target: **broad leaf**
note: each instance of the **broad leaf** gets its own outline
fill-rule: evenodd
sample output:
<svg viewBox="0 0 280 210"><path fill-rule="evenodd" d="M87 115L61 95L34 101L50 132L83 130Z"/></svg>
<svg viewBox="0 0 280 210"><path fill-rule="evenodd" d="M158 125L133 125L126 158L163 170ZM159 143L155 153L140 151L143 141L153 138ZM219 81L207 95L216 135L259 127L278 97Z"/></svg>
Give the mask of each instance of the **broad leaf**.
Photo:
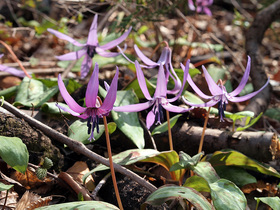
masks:
<svg viewBox="0 0 280 210"><path fill-rule="evenodd" d="M29 158L29 154L26 146L22 141L22 140L16 137L10 137L0 136L0 155L3 160L10 166L16 170L24 174L26 170L28 165Z"/></svg>
<svg viewBox="0 0 280 210"><path fill-rule="evenodd" d="M46 102L55 95L58 91L58 86L52 87L53 88L48 88L40 81L34 79L30 79L27 77L25 77L18 88L18 91L15 100L14 105L17 106L22 105L28 107L39 107L44 103Z"/></svg>
<svg viewBox="0 0 280 210"><path fill-rule="evenodd" d="M89 141L90 134L88 134L88 131L87 122L83 122L79 120L77 120L69 126L68 132L68 136L73 139L83 143L84 144L88 144L92 142L93 141ZM94 134L95 141L99 139L102 135L104 133L105 129L104 125L99 125L99 133L97 133L97 129L95 127ZM113 122L109 122L108 125L109 132L110 134L114 132L116 128L116 124Z"/></svg>
<svg viewBox="0 0 280 210"><path fill-rule="evenodd" d="M217 175L217 174L215 170L211 165L209 162L200 162L196 165L195 165L193 170L195 174L196 174L204 178L209 184L215 182L221 178Z"/></svg>
<svg viewBox="0 0 280 210"><path fill-rule="evenodd" d="M210 183L209 185L211 189L211 197L216 210L225 210L223 209L232 210L245 210L246 208L247 201L245 196L241 190L233 183L228 180L222 179L220 179L213 183Z"/></svg>
<svg viewBox="0 0 280 210"><path fill-rule="evenodd" d="M68 105L64 103L56 102L47 102L42 105L40 109L44 112L52 114L56 114L71 115L71 114L60 109L55 105L58 104L63 107L70 109Z"/></svg>
<svg viewBox="0 0 280 210"><path fill-rule="evenodd" d="M233 150L227 149L229 150L224 150L215 152L208 160L212 165L215 169L216 166L235 166L251 170L268 175L274 176L280 178L280 174L273 168L267 165L259 163L259 162L250 158L239 152Z"/></svg>
<svg viewBox="0 0 280 210"><path fill-rule="evenodd" d="M163 133L167 131L168 131L168 126L167 122L165 122L161 124L154 129L151 134L152 135ZM170 119L170 127L172 128L176 123L180 116L182 116L182 114L177 114L179 115L176 115Z"/></svg>
<svg viewBox="0 0 280 210"><path fill-rule="evenodd" d="M99 201L75 201L77 202L72 202L59 204L47 206L36 208L38 210L68 210L72 209L79 210L87 210L91 209L98 210L102 210L106 209L107 210L116 210L120 209L111 204L105 202Z"/></svg>
<svg viewBox="0 0 280 210"><path fill-rule="evenodd" d="M147 158L161 153L156 150L150 149L130 149L132 150L127 150L118 154L113 156L113 162L122 165L130 165L137 162ZM101 164L83 176L83 181L85 181L87 177L91 174L95 172L109 169L110 168L106 166Z"/></svg>
<svg viewBox="0 0 280 210"><path fill-rule="evenodd" d="M261 112L258 116L250 121L250 123L243 127L239 127L235 130L238 131L242 131L252 126L259 120L263 113Z"/></svg>
<svg viewBox="0 0 280 210"><path fill-rule="evenodd" d="M183 186L192 188L200 192L210 192L211 190L207 181L202 177L195 175L190 177L188 177Z"/></svg>
<svg viewBox="0 0 280 210"><path fill-rule="evenodd" d="M162 166L168 171L170 171L171 166L178 162L179 162L179 156L176 151L165 151L167 152L162 152L159 154L148 158L141 161L144 162L150 162L158 164ZM185 169L180 169L178 170L169 172L173 180L180 181L185 172Z"/></svg>
<svg viewBox="0 0 280 210"><path fill-rule="evenodd" d="M260 201L261 201L269 206L274 210L280 210L280 198L278 197L262 197L256 198L255 196L255 200L257 200L257 204L256 208L257 210Z"/></svg>
<svg viewBox="0 0 280 210"><path fill-rule="evenodd" d="M2 96L6 98L7 99L8 99L16 94L17 90L18 90L18 86L12 86L12 87L5 89L4 89L0 91L0 96Z"/></svg>
<svg viewBox="0 0 280 210"><path fill-rule="evenodd" d="M256 183L257 181L255 177L250 174L244 169L239 167L233 166L216 166L215 169L217 173L220 177L231 181L237 185L239 187L241 187L247 184Z"/></svg>
<svg viewBox="0 0 280 210"><path fill-rule="evenodd" d="M10 190L14 185L7 185L1 182L0 183L0 191Z"/></svg>
<svg viewBox="0 0 280 210"><path fill-rule="evenodd" d="M196 209L201 210L210 210L214 209L214 208L207 200L204 196L192 188L179 186L166 186L168 187L164 187L160 188L151 194L147 199L145 203L152 205L160 205L169 200L172 200L180 198L181 199L185 199L189 201Z"/></svg>
<svg viewBox="0 0 280 210"><path fill-rule="evenodd" d="M138 116L138 113L130 112L116 112L112 111L112 117L113 119L116 123L119 129L140 149L143 149L145 145L144 132L144 131L140 124ZM118 91L116 100L114 105L117 106L121 106L138 103L138 100L135 94L130 90L131 91Z"/></svg>

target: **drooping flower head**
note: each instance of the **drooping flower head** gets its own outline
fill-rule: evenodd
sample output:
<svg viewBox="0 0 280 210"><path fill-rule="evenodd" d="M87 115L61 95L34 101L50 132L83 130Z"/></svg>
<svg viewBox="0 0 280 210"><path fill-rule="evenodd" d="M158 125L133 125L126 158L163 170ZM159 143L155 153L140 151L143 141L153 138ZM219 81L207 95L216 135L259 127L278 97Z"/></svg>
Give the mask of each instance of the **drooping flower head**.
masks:
<svg viewBox="0 0 280 210"><path fill-rule="evenodd" d="M116 99L117 90L118 76L119 73L118 66L115 75L113 79L110 87L106 85L107 95L104 100L102 104L100 102L98 98L98 93L99 83L98 76L99 70L98 65L96 62L93 73L88 83L85 99L86 107L81 106L71 97L66 88L59 74L58 79L58 84L60 92L63 98L69 107L70 109L57 105L61 109L71 114L80 118L88 120L87 127L88 125L88 134L91 134L89 140L94 139L93 133L96 126L98 133L99 131L99 117L107 116L112 109L114 103Z"/></svg>
<svg viewBox="0 0 280 210"><path fill-rule="evenodd" d="M195 6L193 2L193 0L188 0L189 9L195 11L195 10L199 13L205 12L204 13L210 16L212 16L212 12L211 11L208 7L212 5L213 4L213 0L197 0L195 1L196 7Z"/></svg>
<svg viewBox="0 0 280 210"><path fill-rule="evenodd" d="M7 72L15 76L20 77L22 78L26 76L26 74L22 71L12 67L10 67L3 65L0 64L0 71L2 71ZM2 58L4 54L0 54L0 58ZM29 75L31 74L29 73L28 73Z"/></svg>
<svg viewBox="0 0 280 210"><path fill-rule="evenodd" d="M167 82L169 81L169 77L171 77L174 82L175 85L173 89L171 90L167 90L167 93L170 94L176 94L179 92L182 85L180 80L177 75L173 67L171 62L172 56L172 51L169 46L164 47L161 53L159 60L156 62L153 61L144 55L138 47L137 45L134 45L134 48L137 55L145 64L146 65L140 65L140 67L145 68L157 68L161 65L163 65L165 68L165 81ZM133 63L135 63L132 61L124 54L122 50L118 47L123 56L130 62Z"/></svg>
<svg viewBox="0 0 280 210"><path fill-rule="evenodd" d="M88 73L92 65L92 59L96 53L104 57L114 57L120 54L121 53L113 52L106 51L115 47L119 44L124 41L129 34L132 28L132 27L129 28L127 32L126 32L121 36L120 37L101 46L100 46L98 42L97 29L97 25L98 15L95 15L91 26L89 32L87 42L83 44L64 34L58 31L51 29L47 29L48 31L56 36L61 39L68 41L74 45L83 48L77 51L68 53L60 56L55 56L60 60L75 60L79 59L83 56L85 56L81 67L81 77L84 78Z"/></svg>
<svg viewBox="0 0 280 210"><path fill-rule="evenodd" d="M191 106L198 107L211 107L217 104L218 104L218 108L220 119L220 121L224 121L224 111L226 108L226 104L228 104L228 101L235 102L242 102L247 100L255 96L267 86L269 82L269 78L267 81L264 85L263 87L256 91L244 96L238 97L236 97L244 88L246 84L249 77L250 71L251 60L249 56L248 57L248 61L246 69L244 74L237 88L233 91L229 93L226 90L226 89L221 80L220 80L217 85L204 66L202 66L206 81L208 85L210 91L212 95L210 96L203 93L195 84L191 78L192 77L188 77L187 80L189 84L198 95L202 98L209 100L208 102L201 104L195 104L190 102L183 97L184 102L189 105ZM183 64L182 66L181 64L182 68L184 68Z"/></svg>
<svg viewBox="0 0 280 210"><path fill-rule="evenodd" d="M165 80L165 76L162 62L161 64L160 62L157 80L157 84L155 92L152 98L146 84L145 78L139 63L136 60L135 63L136 71L139 85L145 97L149 101L142 103L129 105L118 107L114 107L113 110L119 112L138 112L147 109L152 106L152 110L148 114L146 120L146 125L149 130L156 120L156 124L160 124L162 120L163 116L163 108L171 112L182 113L190 110L181 107L175 106L170 103L176 101L180 96L183 90L184 85L188 76L188 67L184 73L184 78L182 87L178 94L174 97L170 99L167 98L167 84Z"/></svg>

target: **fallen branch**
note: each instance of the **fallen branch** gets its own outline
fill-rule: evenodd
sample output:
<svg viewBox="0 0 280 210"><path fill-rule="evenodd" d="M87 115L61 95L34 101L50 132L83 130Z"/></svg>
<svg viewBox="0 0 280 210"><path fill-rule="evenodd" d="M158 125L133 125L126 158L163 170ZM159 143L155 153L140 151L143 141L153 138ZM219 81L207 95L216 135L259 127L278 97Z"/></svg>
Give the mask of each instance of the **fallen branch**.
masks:
<svg viewBox="0 0 280 210"><path fill-rule="evenodd" d="M48 126L35 119L20 111L20 110L13 106L9 103L0 99L0 105L3 101L3 105L2 107L10 112L15 115L15 116L23 119L31 125L39 129L46 135L55 140L67 145L71 150L79 154L85 155L87 157L98 162L107 166L110 166L109 161L103 157L89 150L85 145L80 142L74 140L54 130ZM114 163L114 168L117 172L121 173L126 176L127 176L152 192L156 190L157 188L153 185L133 172L122 166L118 164Z"/></svg>
<svg viewBox="0 0 280 210"><path fill-rule="evenodd" d="M280 17L280 0L277 1L261 11L257 14L251 26L246 33L246 53L250 56L252 61L251 66L251 72L250 74L255 91L256 90L260 89L265 83L267 81L267 77L264 70L263 65L261 53L259 48L263 39L266 30L270 27L271 23ZM269 105L271 92L271 88L272 87L268 86L258 94L252 99L246 108L246 110L253 111L256 116L265 111Z"/></svg>
<svg viewBox="0 0 280 210"><path fill-rule="evenodd" d="M263 162L267 162L279 157L280 153L280 144L276 134L272 132L235 132L223 131L216 129L206 129L205 133L203 150L207 154L212 153L219 150L224 149L230 148L238 151L250 157ZM177 122L177 124L172 128L172 132L174 141L174 149L177 151L183 151L190 155L195 155L197 152L203 128L202 127L194 126L185 122ZM162 142L168 141L168 133L163 134L154 136L156 142L158 146L165 145ZM157 148L161 150L165 150L167 148Z"/></svg>

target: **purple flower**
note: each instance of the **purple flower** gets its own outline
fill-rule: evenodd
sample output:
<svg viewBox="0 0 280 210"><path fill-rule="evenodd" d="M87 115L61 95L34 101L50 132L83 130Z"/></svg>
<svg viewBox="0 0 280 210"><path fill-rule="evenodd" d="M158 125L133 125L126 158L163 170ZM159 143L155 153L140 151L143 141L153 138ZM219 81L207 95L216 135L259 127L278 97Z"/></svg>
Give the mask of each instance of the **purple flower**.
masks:
<svg viewBox="0 0 280 210"><path fill-rule="evenodd" d="M145 78L138 61L135 62L136 71L139 85L145 97L149 101L142 103L129 105L118 107L114 107L113 110L119 112L138 112L147 109L152 106L153 106L152 110L148 114L146 120L146 125L148 130L156 120L156 124L161 123L163 116L163 108L171 112L182 113L190 110L170 104L170 102L173 102L177 100L181 94L188 75L188 67L184 73L183 85L181 89L177 95L173 98L169 99L168 100L166 96L167 92L167 84L165 80L165 76L162 62L161 64L160 62L156 89L153 97L150 96L148 89L146 85Z"/></svg>
<svg viewBox="0 0 280 210"><path fill-rule="evenodd" d="M0 64L0 71L4 71L14 75L15 76L20 77L22 78L26 76L26 74L22 71L15 68L10 67L3 65ZM0 54L0 58L2 58L4 54ZM29 74L30 76L30 73Z"/></svg>
<svg viewBox="0 0 280 210"><path fill-rule="evenodd" d="M162 64L165 67L166 71L165 78L165 80L167 83L169 79L169 75L171 77L175 84L173 90L167 90L167 93L170 94L175 94L179 92L182 85L180 80L174 70L171 62L172 52L170 48L168 47L164 47L160 56L159 60L156 62L153 61L144 55L137 46L138 45L134 45L134 47L135 51L138 56L146 65L140 65L140 67L145 68L154 68L158 67ZM135 63L129 59L123 52L119 47L118 47L123 56L130 62L133 63ZM171 70L171 74L170 72Z"/></svg>
<svg viewBox="0 0 280 210"><path fill-rule="evenodd" d="M97 132L99 132L99 117L107 116L112 109L114 103L116 99L117 89L118 75L119 73L118 66L116 72L110 87L106 85L107 92L107 96L105 98L103 103L101 105L98 99L98 93L99 83L98 76L99 70L98 65L96 62L93 73L88 83L85 99L86 107L82 107L77 103L75 101L70 95L67 90L59 74L58 79L58 84L60 92L65 101L70 109L57 105L61 110L68 112L73 115L83 119L87 119L88 133L92 135L90 135L89 140L95 139L93 133L96 126Z"/></svg>
<svg viewBox="0 0 280 210"><path fill-rule="evenodd" d="M195 10L199 13L205 12L204 13L210 16L212 16L211 10L208 7L213 4L213 0L198 0L194 1L196 2L196 9L193 2L193 0L188 0L189 9L195 11Z"/></svg>
<svg viewBox="0 0 280 210"><path fill-rule="evenodd" d="M121 53L111 52L106 51L115 47L119 44L124 41L129 34L132 28L131 26L128 31L118 38L104 45L100 46L98 42L97 29L97 23L98 15L95 15L94 19L90 28L87 41L85 44L83 44L64 34L55 30L51 29L47 29L48 31L56 36L61 39L68 41L74 45L83 48L77 51L68 53L60 56L55 56L60 60L75 60L79 59L83 56L85 56L81 67L81 77L84 78L88 73L92 65L92 59L96 53L104 57L114 57L120 54Z"/></svg>
<svg viewBox="0 0 280 210"><path fill-rule="evenodd" d="M233 91L229 93L226 90L226 89L221 80L219 80L219 84L217 85L208 72L204 66L202 66L206 81L208 85L210 91L212 95L210 96L203 93L195 84L192 80L191 77L188 77L187 80L189 84L193 89L201 98L208 99L209 101L205 103L201 104L195 104L188 101L183 97L182 97L185 103L191 106L198 107L211 107L218 103L218 108L220 119L220 121L224 121L223 118L224 116L225 118L224 111L226 108L226 104L228 104L228 101L235 102L240 102L245 101L253 97L257 94L267 86L269 82L269 78L266 83L263 87L256 91L244 96L238 97L236 97L244 88L247 82L250 72L250 66L251 60L249 56L248 57L248 61L246 69L241 81L237 88ZM185 66L181 65L183 69L183 67ZM184 68L188 68L187 66Z"/></svg>

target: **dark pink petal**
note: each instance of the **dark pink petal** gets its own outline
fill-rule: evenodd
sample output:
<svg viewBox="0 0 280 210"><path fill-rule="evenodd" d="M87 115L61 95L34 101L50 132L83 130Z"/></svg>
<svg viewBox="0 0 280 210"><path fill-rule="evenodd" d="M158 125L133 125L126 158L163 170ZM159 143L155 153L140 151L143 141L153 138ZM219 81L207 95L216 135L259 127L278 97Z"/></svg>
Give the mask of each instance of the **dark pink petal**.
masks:
<svg viewBox="0 0 280 210"><path fill-rule="evenodd" d="M227 94L230 96L226 98L229 99L227 100L234 102L242 102L247 100L255 96L256 95L265 88L268 84L270 79L268 79L264 86L258 90L254 92L244 96L238 97L232 97L231 94Z"/></svg>
<svg viewBox="0 0 280 210"><path fill-rule="evenodd" d="M161 97L165 98L166 97L167 87L166 81L165 78L164 70L162 65L161 63L159 69L158 73L157 84L156 89L154 94L154 98Z"/></svg>
<svg viewBox="0 0 280 210"><path fill-rule="evenodd" d="M204 66L202 66L202 67L205 77L207 83L210 91L213 96L223 94L223 92L221 88L217 85L208 72Z"/></svg>
<svg viewBox="0 0 280 210"><path fill-rule="evenodd" d="M146 82L142 69L141 69L139 64L138 61L135 61L135 64L137 76L138 82L143 94L144 94L145 98L149 100L153 99L152 98L149 93L146 83Z"/></svg>
<svg viewBox="0 0 280 210"><path fill-rule="evenodd" d="M66 102L70 109L77 113L81 113L85 112L86 108L82 107L78 104L76 102L70 95L67 90L61 78L60 74L59 73L58 80L58 86L61 94L65 102Z"/></svg>
<svg viewBox="0 0 280 210"><path fill-rule="evenodd" d="M244 88L247 82L249 77L251 64L251 60L249 56L248 55L248 59L247 66L241 81L236 89L230 93L231 96L235 96L239 94Z"/></svg>
<svg viewBox="0 0 280 210"><path fill-rule="evenodd" d="M92 24L90 28L88 36L87 45L96 46L98 46L98 42L97 29L97 23L98 17L97 13L94 17Z"/></svg>
<svg viewBox="0 0 280 210"><path fill-rule="evenodd" d="M148 101L144 103L134 104L128 105L117 107L113 107L113 111L120 112L137 112L148 109L149 107L153 105L154 101Z"/></svg>
<svg viewBox="0 0 280 210"><path fill-rule="evenodd" d="M190 75L189 77L188 75L187 80L189 84L196 93L202 98L207 99L211 99L212 97L213 96L209 96L203 93L196 85L193 81ZM186 70L187 67L184 67L183 63L182 65L181 63L181 67L185 72Z"/></svg>
<svg viewBox="0 0 280 210"><path fill-rule="evenodd" d="M83 48L83 49L73 52L68 53L60 56L56 56L57 59L62 60L77 60L79 59L87 53L86 48Z"/></svg>
<svg viewBox="0 0 280 210"><path fill-rule="evenodd" d="M103 102L103 103L100 108L101 110L105 110L109 112L113 109L113 106L115 102L116 98L117 91L118 81L119 70L117 66L116 68L116 72L111 84L108 92Z"/></svg>
<svg viewBox="0 0 280 210"><path fill-rule="evenodd" d="M114 47L115 47L125 40L129 34L132 28L131 26L123 35L116 39L112 41L111 41L108 43L101 46L99 47L104 50L108 50Z"/></svg>
<svg viewBox="0 0 280 210"><path fill-rule="evenodd" d="M96 107L96 101L98 93L99 83L98 77L99 71L98 65L99 64L95 63L95 66L91 77L88 83L87 89L86 91L85 102L87 107Z"/></svg>
<svg viewBox="0 0 280 210"><path fill-rule="evenodd" d="M82 44L70 37L60 32L53 29L48 28L47 31L53 34L57 37L64 40L68 41L74 45L77 46L81 47L86 45L84 44Z"/></svg>

